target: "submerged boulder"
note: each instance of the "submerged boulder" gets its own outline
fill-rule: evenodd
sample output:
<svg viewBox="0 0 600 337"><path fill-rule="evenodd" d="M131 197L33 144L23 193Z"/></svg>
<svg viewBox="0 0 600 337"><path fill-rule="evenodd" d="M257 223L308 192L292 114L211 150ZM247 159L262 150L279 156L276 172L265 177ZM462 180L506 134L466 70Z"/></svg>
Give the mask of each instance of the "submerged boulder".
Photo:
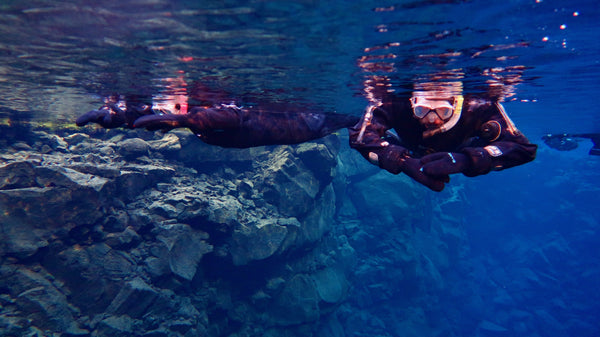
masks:
<svg viewBox="0 0 600 337"><path fill-rule="evenodd" d="M264 220L263 223L251 226L244 226L234 231L231 240L231 253L234 265L243 265L248 263L249 261L266 259L279 250L288 232L287 228L276 223Z"/></svg>
<svg viewBox="0 0 600 337"><path fill-rule="evenodd" d="M310 171L306 170L302 162L295 158L291 152L281 149L273 155L269 164L264 173L264 180L262 186L262 191L264 199L268 202L277 206L280 213L289 216L298 216L306 213L313 207L315 198L320 189L320 184L318 180Z"/></svg>
<svg viewBox="0 0 600 337"><path fill-rule="evenodd" d="M172 272L181 277L188 280L192 280L197 270L198 265L203 255L212 251L212 246L205 241L206 237L197 233L191 233L188 235L178 235L169 251L169 265Z"/></svg>
<svg viewBox="0 0 600 337"><path fill-rule="evenodd" d="M320 314L319 309L319 296L314 282L308 275L302 274L297 274L287 281L281 293L277 298L274 304L271 308L271 314L273 318L273 324L285 326L313 322L317 320Z"/></svg>
<svg viewBox="0 0 600 337"><path fill-rule="evenodd" d="M137 318L143 316L159 295L158 292L140 278L136 278L128 282L127 281L105 311L111 314L117 314L121 315L126 314L130 317Z"/></svg>
<svg viewBox="0 0 600 337"><path fill-rule="evenodd" d="M316 287L317 292L321 300L327 303L331 304L340 302L343 299L348 288L347 280L344 274L340 271L330 267L323 269L311 275Z"/></svg>
<svg viewBox="0 0 600 337"><path fill-rule="evenodd" d="M123 156L128 159L134 159L143 156L148 155L148 153L150 146L147 142L139 138L130 138L119 142L116 144L119 153Z"/></svg>

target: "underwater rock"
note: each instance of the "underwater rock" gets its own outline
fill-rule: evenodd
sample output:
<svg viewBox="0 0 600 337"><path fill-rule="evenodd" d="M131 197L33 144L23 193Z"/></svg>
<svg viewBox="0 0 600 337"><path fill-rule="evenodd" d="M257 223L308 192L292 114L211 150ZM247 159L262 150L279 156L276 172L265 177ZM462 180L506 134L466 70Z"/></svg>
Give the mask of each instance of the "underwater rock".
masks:
<svg viewBox="0 0 600 337"><path fill-rule="evenodd" d="M4 315L0 315L0 331L6 336L33 336L40 335L43 333L38 329L31 326L31 321L23 317L15 316L18 313L11 313L7 312L6 308L1 308L5 310Z"/></svg>
<svg viewBox="0 0 600 337"><path fill-rule="evenodd" d="M122 141L116 143L119 154L128 159L134 159L139 157L148 155L148 153L150 146L147 142L142 139L138 138L129 138Z"/></svg>
<svg viewBox="0 0 600 337"><path fill-rule="evenodd" d="M444 289L445 285L444 280L437 267L427 255L422 254L420 257L419 270L419 278L425 280L425 287L430 290L440 291Z"/></svg>
<svg viewBox="0 0 600 337"><path fill-rule="evenodd" d="M78 245L63 247L58 247L51 249L63 248L64 250L57 252L52 251L44 257L44 266L51 272L54 277L62 282L69 288L71 293L69 298L71 303L77 306L82 310L92 312L102 312L111 303L118 292L122 291L124 280L135 275L136 266L132 258L125 252L112 249L106 243L99 243L87 246Z"/></svg>
<svg viewBox="0 0 600 337"><path fill-rule="evenodd" d="M209 200L208 209L211 211L208 215L207 220L219 224L226 224L231 225L239 223L240 216L243 212L243 207L237 199L231 196L224 195L219 198L210 198Z"/></svg>
<svg viewBox="0 0 600 337"><path fill-rule="evenodd" d="M328 268L317 271L311 275L315 283L317 292L321 300L327 303L338 303L343 299L348 286L346 278L341 272L333 268Z"/></svg>
<svg viewBox="0 0 600 337"><path fill-rule="evenodd" d="M37 131L33 133L39 138L40 142L41 141L51 149L55 151L66 152L69 145L63 138L55 134L47 133L43 131ZM41 151L44 152L46 151Z"/></svg>
<svg viewBox="0 0 600 337"><path fill-rule="evenodd" d="M133 332L134 326L134 320L127 315L123 315L117 316L111 315L99 321L92 335L94 337L106 336L123 337L131 336Z"/></svg>
<svg viewBox="0 0 600 337"><path fill-rule="evenodd" d="M115 193L124 199L124 201L131 201L143 191L161 181L166 181L171 178L175 171L173 168L167 166L145 165L125 165L120 171L119 176L114 179L113 183L115 187Z"/></svg>
<svg viewBox="0 0 600 337"><path fill-rule="evenodd" d="M267 202L277 206L280 213L287 216L300 216L306 213L313 207L315 198L320 189L320 183L311 172L305 169L302 163L289 152L282 150L278 150L273 156L268 167L264 173L264 179L261 190L264 198Z"/></svg>
<svg viewBox="0 0 600 337"><path fill-rule="evenodd" d="M12 217L0 216L0 230L3 234L3 238L0 242L0 256L10 255L21 259L27 258L35 254L40 248L48 246L49 243L45 237L47 236L45 231L33 228L31 224L24 223ZM4 211L0 207L0 211Z"/></svg>
<svg viewBox="0 0 600 337"><path fill-rule="evenodd" d="M133 318L138 318L144 315L146 311L159 295L158 292L140 278L136 278L127 282L126 282L114 299L112 301L106 310L107 313L123 315L125 314Z"/></svg>
<svg viewBox="0 0 600 337"><path fill-rule="evenodd" d="M135 231L132 227L127 227L124 231L116 233L108 233L105 238L105 243L109 246L113 248L120 249L126 249L130 247L134 246L141 241L141 238Z"/></svg>
<svg viewBox="0 0 600 337"><path fill-rule="evenodd" d="M21 150L25 151L29 151L32 150L32 147L26 143L24 142L16 142L12 144L12 148L16 151L21 151Z"/></svg>
<svg viewBox="0 0 600 337"><path fill-rule="evenodd" d="M176 134L172 133L166 133L161 139L157 140L152 140L147 142L149 145L151 150L154 151L166 153L175 153L181 150L182 148L179 138Z"/></svg>
<svg viewBox="0 0 600 337"><path fill-rule="evenodd" d="M0 245L0 252L25 257L33 255L38 249L47 245L47 240L53 230L69 230L79 225L94 223L100 219L103 215L97 205L101 204L106 191L108 179L79 172L68 168L57 166L40 166L31 162L16 162L0 167L0 180L5 182L0 192L0 226L3 232L11 234Z"/></svg>
<svg viewBox="0 0 600 337"><path fill-rule="evenodd" d="M60 331L75 335L85 334L87 331L79 328L71 312L65 295L55 288L55 286L43 276L31 270L16 266L8 266L2 265L0 268L0 289L8 290L16 305L20 312L37 327L54 331Z"/></svg>
<svg viewBox="0 0 600 337"><path fill-rule="evenodd" d="M301 274L297 274L287 281L283 289L275 301L274 305L270 308L273 321L273 324L285 326L313 322L319 318L319 307L318 303L320 298L316 289L315 284L309 275Z"/></svg>
<svg viewBox="0 0 600 337"><path fill-rule="evenodd" d="M174 224L170 225L164 225L156 229L157 239L164 244L165 249L160 246L155 246L153 250L154 254L158 260L152 259L147 261L152 269L154 274L159 274L164 271L164 267L168 266L169 270L175 274L187 280L192 280L197 271L198 265L204 254L212 252L213 248L206 240L210 237L206 233L192 229L189 225L183 224Z"/></svg>
<svg viewBox="0 0 600 337"><path fill-rule="evenodd" d="M337 164L336 155L324 144L312 142L300 144L295 148L295 153L302 161L306 168L312 172L315 177L319 180L322 186L328 185L332 181L334 173L334 169Z"/></svg>
<svg viewBox="0 0 600 337"><path fill-rule="evenodd" d="M13 331L55 333L125 336L135 334L150 336L216 335L227 336L265 336L265 324L288 337L315 334L318 321L324 320L345 300L352 247L343 248L349 257L335 251L346 241L324 237L333 237L336 192L331 187L336 150L325 144L308 144L297 147L284 146L243 150L207 146L188 133L156 134L154 139L145 142L140 134L113 131L90 136L81 134L58 138L44 136L33 148L47 152L43 155L30 149L0 156L0 230L10 238L0 241L0 262L20 263L17 268L41 274L53 288L45 293L36 285L15 294L6 294L4 282L13 279L0 276L0 328L7 326ZM10 317L34 317L37 311L46 325ZM43 304L57 296L55 309ZM249 275L248 282L239 283L239 274Z"/></svg>
<svg viewBox="0 0 600 337"><path fill-rule="evenodd" d="M86 188L92 189L97 192L100 192L106 184L108 180L104 178L83 173L68 168L56 166L40 166L35 169L37 185L41 187L63 187L71 189Z"/></svg>
<svg viewBox="0 0 600 337"><path fill-rule="evenodd" d="M181 277L188 280L192 280L197 270L198 265L203 255L212 251L213 247L205 241L206 237L198 233L193 232L188 235L178 235L169 251L169 265L172 272Z"/></svg>
<svg viewBox="0 0 600 337"><path fill-rule="evenodd" d="M86 134L82 133L73 133L63 138L64 141L70 146L79 144L90 139L90 136Z"/></svg>
<svg viewBox="0 0 600 337"><path fill-rule="evenodd" d="M19 161L0 166L0 190L6 190L24 188L37 186L35 179L34 163L27 161Z"/></svg>
<svg viewBox="0 0 600 337"><path fill-rule="evenodd" d="M332 186L328 185L322 192L320 196L316 201L315 206L306 216L301 227L305 237L308 242L314 242L322 238L324 234L330 230L334 224L335 202L335 195Z"/></svg>
<svg viewBox="0 0 600 337"><path fill-rule="evenodd" d="M287 233L287 228L266 220L263 223L252 226L244 226L234 231L231 238L231 248L230 250L234 265L244 265L253 260L261 260L271 256L280 249L281 245L285 238Z"/></svg>

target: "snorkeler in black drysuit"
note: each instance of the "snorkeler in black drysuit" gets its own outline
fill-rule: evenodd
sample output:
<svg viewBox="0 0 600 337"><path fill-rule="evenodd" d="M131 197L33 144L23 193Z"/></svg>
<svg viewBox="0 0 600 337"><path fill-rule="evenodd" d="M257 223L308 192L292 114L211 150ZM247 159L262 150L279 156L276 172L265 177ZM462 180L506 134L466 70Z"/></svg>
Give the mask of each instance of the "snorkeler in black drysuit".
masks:
<svg viewBox="0 0 600 337"><path fill-rule="evenodd" d="M531 143L515 126L500 103L471 95L463 96L461 82L431 83L417 84L411 97L383 94L369 106L362 120L350 130L350 145L372 163L394 174L403 172L417 181L435 191L441 191L449 180L449 175L459 173L471 177L488 173L493 170L500 170L523 164L533 160L536 155L537 145ZM378 88L386 88L386 83L377 83L372 86ZM396 134L390 133L391 129L395 130Z"/></svg>
<svg viewBox="0 0 600 337"><path fill-rule="evenodd" d="M556 149L560 151L568 151L576 149L578 146L578 142L582 139L590 139L593 145L589 152L590 155L600 155L600 133L585 133L581 134L548 134L543 136L542 139L549 147Z"/></svg>
<svg viewBox="0 0 600 337"><path fill-rule="evenodd" d="M297 144L323 137L340 129L349 127L355 124L359 118L353 116L330 113L297 112L289 111L271 111L260 108L245 108L230 104L215 104L211 106L198 106L191 108L187 114L173 114L154 111L149 105L137 104L121 108L112 102L97 110L93 110L79 117L76 122L79 127L91 122L96 123L106 128L114 128L118 127L135 128L143 127L149 130L161 130L165 132L177 128L188 128L203 141L208 144L231 148L246 148L265 145Z"/></svg>
<svg viewBox="0 0 600 337"><path fill-rule="evenodd" d="M112 121L122 121L122 126L166 131L183 127L188 128L206 143L226 147L245 148L262 145L295 144L320 138L343 128L350 128L350 146L357 150L372 163L395 174L403 172L418 182L435 191L441 191L449 180L449 174L462 173L468 176L474 176L523 164L534 159L537 147L518 131L499 103L472 96L463 97L461 93L447 90L437 85L424 85L409 98L386 93L377 103L369 106L363 118L339 114L271 111L259 108L244 108L233 105L221 104L193 107L188 114L158 114L148 108L117 109L109 105L105 108L89 112L77 119L78 125L94 122L106 127L118 126ZM397 134L388 133L389 129L395 129ZM118 115L107 119L107 114Z"/></svg>

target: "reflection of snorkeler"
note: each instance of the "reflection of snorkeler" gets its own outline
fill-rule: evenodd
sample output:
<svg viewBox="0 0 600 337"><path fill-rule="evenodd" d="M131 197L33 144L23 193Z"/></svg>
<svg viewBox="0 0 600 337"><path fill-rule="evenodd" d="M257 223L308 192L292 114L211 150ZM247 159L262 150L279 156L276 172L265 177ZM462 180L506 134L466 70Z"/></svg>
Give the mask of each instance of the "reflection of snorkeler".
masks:
<svg viewBox="0 0 600 337"><path fill-rule="evenodd" d="M216 93L207 91L207 94L195 95L190 98L200 104L192 108L186 113L169 113L177 110L178 101L164 102L154 108L147 104L132 103L120 104L114 99L109 99L101 109L89 111L78 118L75 123L79 126L83 126L89 123L96 123L106 128L126 127L128 128L141 127L151 130L157 130L168 131L175 128L188 128L202 140L206 143L223 147L244 148L266 145L296 144L323 137L340 129L349 127L355 124L359 118L343 114L270 110L264 108L248 107L239 107L233 104L223 104L212 101L221 97Z"/></svg>
<svg viewBox="0 0 600 337"><path fill-rule="evenodd" d="M547 134L542 137L543 141L550 147L562 151L568 151L576 149L578 146L578 142L582 139L589 139L592 141L593 145L589 152L590 155L600 155L600 133L587 133L583 134Z"/></svg>
<svg viewBox="0 0 600 337"><path fill-rule="evenodd" d="M402 97L386 92L386 83L375 83L374 87L384 90L369 108L362 119L346 115L303 112L284 112L272 111L261 108L244 108L222 103L192 108L188 114L148 114L146 110L132 110L140 116L135 121L126 120L125 126L167 131L176 128L187 127L206 143L226 147L244 148L263 145L294 144L320 138L342 128L350 127L350 144L372 163L395 174L403 172L415 180L435 191L441 191L449 180L449 174L462 173L468 176L474 176L523 164L534 159L537 147L518 131L500 104L472 96L462 96L462 92L456 92L432 85L415 88L412 97ZM78 118L78 125L94 122L104 126L105 119L94 119L98 111L92 111ZM396 134L389 134L390 129L396 129Z"/></svg>
<svg viewBox="0 0 600 337"><path fill-rule="evenodd" d="M114 95L107 98L104 105L100 109L90 111L80 116L76 121L76 126L83 126L89 123L96 123L105 128L113 128L124 127L133 128L133 122L140 117L145 115L154 114L151 105L139 97L131 96L124 98Z"/></svg>

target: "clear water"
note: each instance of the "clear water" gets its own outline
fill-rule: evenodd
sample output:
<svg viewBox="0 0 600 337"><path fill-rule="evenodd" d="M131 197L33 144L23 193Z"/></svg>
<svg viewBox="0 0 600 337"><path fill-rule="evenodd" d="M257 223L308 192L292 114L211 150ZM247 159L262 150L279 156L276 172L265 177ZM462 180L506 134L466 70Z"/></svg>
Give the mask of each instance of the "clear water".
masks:
<svg viewBox="0 0 600 337"><path fill-rule="evenodd" d="M55 119L65 122L99 102L99 97L111 93L155 93L165 89L167 79L182 77L188 84L196 82L225 90L235 99L250 102L259 100L305 102L330 110L359 115L363 109L362 82L370 73L357 67L361 57L388 56L375 62L389 67L386 73L402 89L416 78L434 72L455 70L463 73L466 89L481 90L491 78L489 69L500 69L494 73L506 86L507 100L536 102L511 106L512 115L523 128L539 134L550 131L589 132L598 124L598 108L587 103L598 91L596 80L600 75L598 31L595 23L600 15L600 5L593 1L511 1L490 3L485 1L334 1L98 1L3 1L0 8L0 113L16 118Z"/></svg>
<svg viewBox="0 0 600 337"><path fill-rule="evenodd" d="M600 42L599 38L600 2L589 0L565 1L552 0L464 1L313 1L167 1L155 0L95 1L5 0L0 3L0 120L71 123L79 113L98 107L103 96L113 93L159 94L174 90L167 85L179 77L190 86L196 82L228 92L231 98L248 105L268 101L306 104L328 111L360 115L366 103L362 82L371 76L381 74L391 77L396 91L408 90L412 81L435 72L460 71L467 90L480 91L488 87L490 79L501 83L507 110L520 129L535 143L547 132L600 132L600 111L594 99L600 94ZM522 310L549 310L559 321L581 319L593 326L581 330L585 336L598 331L600 294L596 285L600 276L597 243L600 238L599 186L600 158L586 155L591 144L583 143L578 150L564 154L541 146L535 163L473 179L453 178L462 191L450 188L435 197L442 202L458 192L469 200L461 209L473 256L480 256L481 264L474 264L470 275L489 282L481 284L480 296L494 297L500 287L514 296L537 290L515 288L512 281L524 268L536 268L518 259L517 251L529 250L533 253L560 237L569 248L569 254L556 261L551 277L558 279L550 289L541 289L538 297ZM485 275L486 265L503 265L506 275ZM567 298L568 304L551 302L554 297ZM358 60L377 66L364 70ZM541 269L535 271L545 275L549 272ZM498 317L484 317L492 322Z"/></svg>

